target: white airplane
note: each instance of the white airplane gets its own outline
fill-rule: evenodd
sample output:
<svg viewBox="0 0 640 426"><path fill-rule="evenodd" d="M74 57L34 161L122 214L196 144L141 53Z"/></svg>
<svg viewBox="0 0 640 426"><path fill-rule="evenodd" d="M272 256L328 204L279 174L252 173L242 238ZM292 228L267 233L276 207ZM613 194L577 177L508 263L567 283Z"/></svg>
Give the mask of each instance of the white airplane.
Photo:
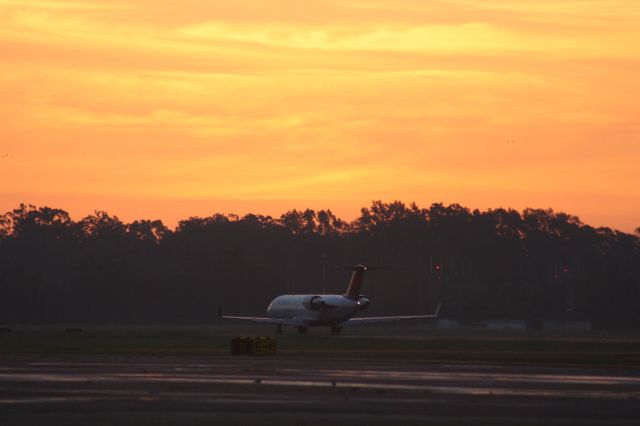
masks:
<svg viewBox="0 0 640 426"><path fill-rule="evenodd" d="M360 294L365 271L376 269L388 269L384 267L367 267L363 265L358 265L345 268L353 270L346 294L342 295L332 294L281 295L275 298L269 305L267 309L267 317L248 317L226 316L219 312L219 316L224 319L243 320L266 324L277 325L276 334L282 334L282 326L295 326L300 334L307 334L307 327L320 326L330 326L332 334L339 334L343 326L372 324L439 317L440 304L434 314L405 316L366 317L352 318L356 313L367 308L371 302L366 296Z"/></svg>

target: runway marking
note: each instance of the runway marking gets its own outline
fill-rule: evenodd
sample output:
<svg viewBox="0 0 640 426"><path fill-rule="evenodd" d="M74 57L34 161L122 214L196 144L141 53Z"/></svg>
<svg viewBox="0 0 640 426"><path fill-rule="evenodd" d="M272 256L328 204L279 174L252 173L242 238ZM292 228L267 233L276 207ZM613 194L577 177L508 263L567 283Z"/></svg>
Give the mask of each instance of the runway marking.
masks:
<svg viewBox="0 0 640 426"><path fill-rule="evenodd" d="M137 373L85 374L77 373L0 373L0 381L11 382L66 382L83 383L104 382L129 384L138 383L194 383L262 386L317 387L348 389L360 389L421 392L425 393L447 395L535 397L621 400L640 399L640 391L606 390L513 388L469 384L465 386L455 385L442 385L364 382L346 379L344 381L328 380L290 379L275 379L263 377L238 378L232 375L221 374L195 375L184 376L154 373ZM433 375L422 374L422 380L429 376L461 382L462 378L454 374L438 373ZM540 383L553 384L563 384L565 375L549 375ZM620 384L626 381L613 381L610 376L607 381L600 381L595 384ZM528 375L516 375L520 384L525 379L535 379ZM487 376L480 374L466 379L480 381ZM590 376L586 376L572 383L585 384ZM491 376L495 381L509 380L509 377L499 378ZM384 374L380 377L370 373L369 378L384 378ZM392 377L406 375L394 372ZM0 403L11 403L0 398ZM631 380L635 385L638 380Z"/></svg>

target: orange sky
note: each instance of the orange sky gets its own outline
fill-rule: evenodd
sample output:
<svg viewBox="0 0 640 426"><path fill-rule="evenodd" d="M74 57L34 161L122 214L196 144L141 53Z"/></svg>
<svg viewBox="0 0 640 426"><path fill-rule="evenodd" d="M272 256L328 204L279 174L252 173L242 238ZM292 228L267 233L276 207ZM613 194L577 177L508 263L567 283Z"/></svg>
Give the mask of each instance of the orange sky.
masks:
<svg viewBox="0 0 640 426"><path fill-rule="evenodd" d="M469 207L550 207L580 216L587 223L631 231L640 225L640 8L638 0L511 1L477 0L188 0L161 2L148 0L0 0L0 212L26 202L64 208L77 219L100 208L127 220L159 217L172 227L178 219L221 212L279 214L291 208L328 208L348 220L373 199L413 201L425 207L434 202L459 203Z"/></svg>

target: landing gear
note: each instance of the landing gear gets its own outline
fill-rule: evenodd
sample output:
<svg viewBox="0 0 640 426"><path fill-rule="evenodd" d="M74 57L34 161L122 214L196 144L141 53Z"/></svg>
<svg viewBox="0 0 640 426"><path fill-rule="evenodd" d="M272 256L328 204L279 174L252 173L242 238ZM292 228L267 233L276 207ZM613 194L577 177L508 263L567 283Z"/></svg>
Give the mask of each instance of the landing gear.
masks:
<svg viewBox="0 0 640 426"><path fill-rule="evenodd" d="M301 335L306 335L307 333L307 327L299 326L298 329L298 333Z"/></svg>
<svg viewBox="0 0 640 426"><path fill-rule="evenodd" d="M340 326L332 326L331 329L331 334L334 335L339 335L341 331L342 327Z"/></svg>
<svg viewBox="0 0 640 426"><path fill-rule="evenodd" d="M282 335L283 333L283 331L282 324L278 324L276 330L276 334L278 335Z"/></svg>

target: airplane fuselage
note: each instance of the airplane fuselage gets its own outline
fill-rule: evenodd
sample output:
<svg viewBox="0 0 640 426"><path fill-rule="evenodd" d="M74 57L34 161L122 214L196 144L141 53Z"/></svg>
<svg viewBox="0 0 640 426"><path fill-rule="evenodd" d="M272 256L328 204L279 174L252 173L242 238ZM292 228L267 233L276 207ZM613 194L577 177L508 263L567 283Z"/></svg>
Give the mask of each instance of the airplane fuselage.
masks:
<svg viewBox="0 0 640 426"><path fill-rule="evenodd" d="M267 309L267 317L275 319L294 319L312 326L330 326L340 324L346 321L357 313L359 309L358 301L341 295L324 295L282 295L275 298L270 304ZM321 302L321 304L313 302Z"/></svg>
<svg viewBox="0 0 640 426"><path fill-rule="evenodd" d="M304 335L307 331L307 327L316 326L330 326L333 334L339 334L342 327L346 325L381 323L404 320L432 318L437 317L440 306L436 309L436 314L380 317L365 317L353 318L358 312L367 308L371 302L365 295L360 294L364 272L368 269L363 265L357 265L346 269L352 269L353 273L345 295L310 294L282 295L277 297L268 305L266 318L252 317L225 316L219 313L221 318L236 320L243 320L266 324L273 324L277 326L276 333L281 334L283 325L297 327L299 332ZM385 267L374 267L373 269L388 269Z"/></svg>

